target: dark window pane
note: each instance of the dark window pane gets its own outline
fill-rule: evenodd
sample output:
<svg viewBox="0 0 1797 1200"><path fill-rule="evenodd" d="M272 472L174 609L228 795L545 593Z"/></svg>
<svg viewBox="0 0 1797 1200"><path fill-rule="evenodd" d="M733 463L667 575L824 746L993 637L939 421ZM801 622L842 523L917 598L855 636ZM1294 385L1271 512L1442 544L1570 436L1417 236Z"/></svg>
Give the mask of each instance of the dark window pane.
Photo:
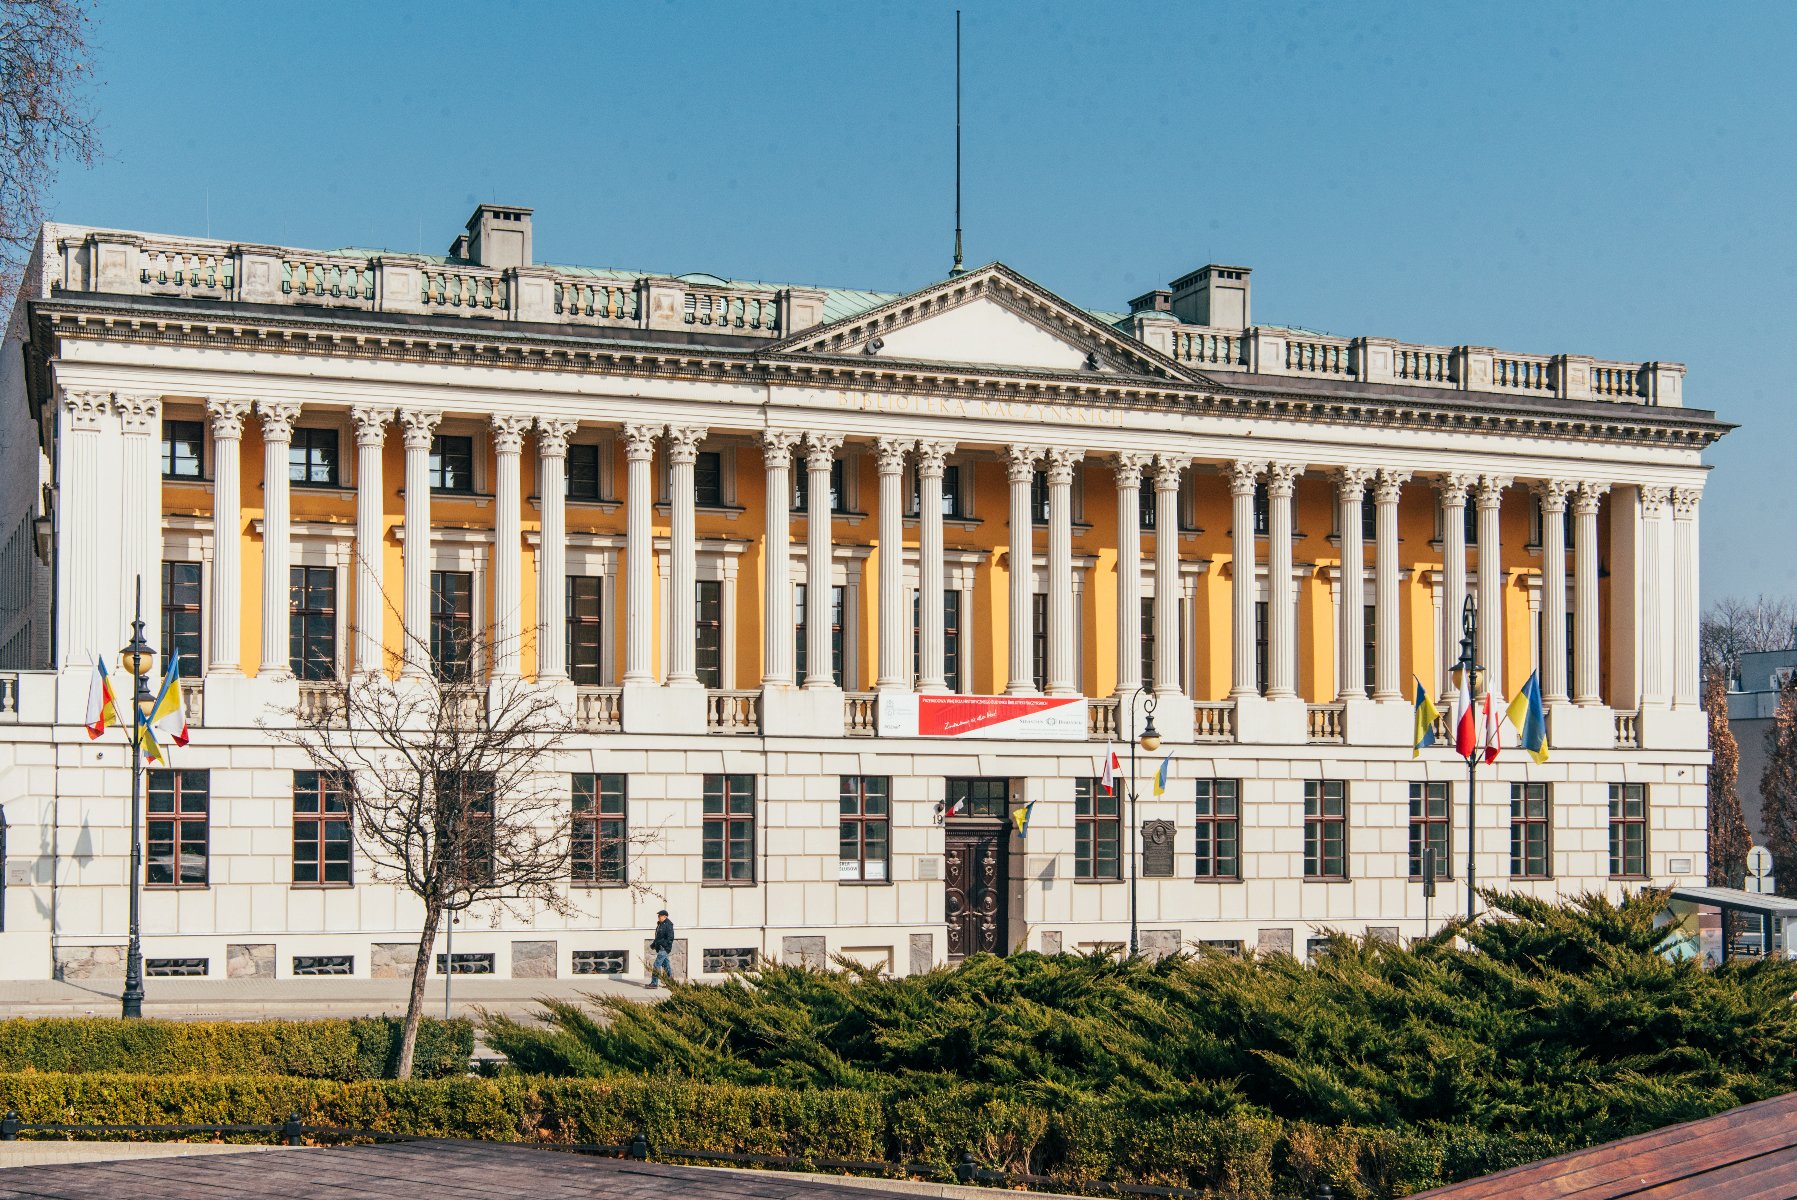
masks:
<svg viewBox="0 0 1797 1200"><path fill-rule="evenodd" d="M203 475L204 426L201 421L175 421L162 422L162 474L166 479L200 479Z"/></svg>
<svg viewBox="0 0 1797 1200"><path fill-rule="evenodd" d="M595 686L603 684L602 581L601 577L569 576L567 580L566 613L567 662L572 681L578 685Z"/></svg>
<svg viewBox="0 0 1797 1200"><path fill-rule="evenodd" d="M466 436L439 435L432 438L429 461L429 482L433 491L465 493L473 492L473 438Z"/></svg>
<svg viewBox="0 0 1797 1200"><path fill-rule="evenodd" d="M147 772L147 810L157 818L145 821L145 884L157 886L202 886L208 883L209 842L209 772L204 770L151 770Z"/></svg>
<svg viewBox="0 0 1797 1200"><path fill-rule="evenodd" d="M298 679L312 681L333 679L336 673L336 569L329 567L292 567L290 573L290 668Z"/></svg>
<svg viewBox="0 0 1797 1200"><path fill-rule="evenodd" d="M161 610L162 628L161 647L165 662L178 655L178 674L183 678L199 678L201 670L201 565L194 562L164 561L161 566Z"/></svg>
<svg viewBox="0 0 1797 1200"><path fill-rule="evenodd" d="M696 505L717 507L724 505L723 474L721 453L714 451L702 451L697 453L694 465L694 481L695 501Z"/></svg>
<svg viewBox="0 0 1797 1200"><path fill-rule="evenodd" d="M721 643L723 583L719 581L699 581L696 585L696 669L700 684L708 688L722 688L722 647Z"/></svg>
<svg viewBox="0 0 1797 1200"><path fill-rule="evenodd" d="M602 498L600 494L600 468L599 447L595 445L572 444L568 446L566 466L566 494L569 499L597 501Z"/></svg>
<svg viewBox="0 0 1797 1200"><path fill-rule="evenodd" d="M472 667L472 574L463 572L432 571L431 576L431 608L430 649L434 672L442 679L465 679Z"/></svg>
<svg viewBox="0 0 1797 1200"><path fill-rule="evenodd" d="M293 431L289 451L289 478L291 483L314 486L336 486L340 483L338 431L331 429L298 428Z"/></svg>

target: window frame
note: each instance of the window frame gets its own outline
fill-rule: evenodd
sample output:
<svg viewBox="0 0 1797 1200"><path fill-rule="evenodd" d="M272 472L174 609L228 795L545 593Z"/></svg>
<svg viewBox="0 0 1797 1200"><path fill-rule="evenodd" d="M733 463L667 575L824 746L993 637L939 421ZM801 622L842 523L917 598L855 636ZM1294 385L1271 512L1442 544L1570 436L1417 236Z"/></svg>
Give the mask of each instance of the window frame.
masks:
<svg viewBox="0 0 1797 1200"><path fill-rule="evenodd" d="M570 575L565 576L565 600L564 613L566 662L570 680L577 686L605 686L605 628L604 611L605 577L600 575ZM589 663L582 661L582 654L589 649L593 660ZM579 594L589 585L591 590L591 597ZM576 634L591 630L590 636L583 639ZM592 612L583 613L589 599Z"/></svg>
<svg viewBox="0 0 1797 1200"><path fill-rule="evenodd" d="M443 681L464 682L472 679L474 671L474 575L473 571L431 570L430 576L429 654L434 677ZM466 610L443 607L452 594L444 587L453 580L466 581ZM461 640L459 650L453 639Z"/></svg>
<svg viewBox="0 0 1797 1200"><path fill-rule="evenodd" d="M203 483L209 481L206 472L206 421L199 420L164 419L161 423L159 444L161 464L161 478L165 481L181 483ZM190 440L193 456L193 470L189 472L180 470L183 460L177 452L179 447Z"/></svg>
<svg viewBox="0 0 1797 1200"><path fill-rule="evenodd" d="M1315 882L1344 882L1349 880L1349 787L1345 780L1305 780L1304 844L1304 880ZM1333 864L1338 870L1327 870L1331 863L1328 849L1332 827L1336 846ZM1328 812L1331 799L1339 806L1335 814Z"/></svg>
<svg viewBox="0 0 1797 1200"><path fill-rule="evenodd" d="M292 827L291 886L301 888L339 889L354 887L354 838L347 798L328 771L306 769L292 771ZM329 851L334 844L342 847L342 879L328 879L332 863ZM301 844L310 844L314 853L309 864L316 878L301 879ZM330 825L342 825L340 837L330 836ZM311 837L302 839L302 828L310 828ZM312 806L302 810L302 801Z"/></svg>
<svg viewBox="0 0 1797 1200"><path fill-rule="evenodd" d="M570 873L573 886L588 888L627 887L629 864L629 799L627 774L612 772L574 772L570 780Z"/></svg>
<svg viewBox="0 0 1797 1200"><path fill-rule="evenodd" d="M1646 783L1611 782L1609 786L1609 878L1620 880L1642 880L1650 877L1650 790ZM1629 871L1628 833L1630 829L1639 829L1639 871ZM1640 807L1639 816L1626 816L1632 791ZM1622 815L1618 815L1620 803Z"/></svg>
<svg viewBox="0 0 1797 1200"><path fill-rule="evenodd" d="M289 668L296 679L308 682L334 681L338 675L338 574L336 566L290 565L289 602ZM327 580L328 608L310 607L315 589L314 576ZM306 654L322 645L329 653L322 656ZM321 634L317 624L322 621L324 625Z"/></svg>
<svg viewBox="0 0 1797 1200"><path fill-rule="evenodd" d="M1075 880L1079 882L1119 882L1123 879L1122 794L1114 785L1111 792L1105 793L1101 778L1079 777L1075 779ZM1109 846L1111 874L1100 873L1099 868L1105 859L1103 850Z"/></svg>
<svg viewBox="0 0 1797 1200"><path fill-rule="evenodd" d="M1511 833L1510 878L1522 880L1549 880L1553 878L1553 784L1545 782L1513 782L1511 786ZM1540 830L1540 857L1542 871L1535 873L1527 871L1529 858L1528 839L1529 831L1536 828ZM1540 816L1528 816L1528 806L1531 800L1540 801ZM1530 791L1539 791L1539 796L1530 797Z"/></svg>
<svg viewBox="0 0 1797 1200"><path fill-rule="evenodd" d="M1196 779L1194 794L1195 828L1195 848L1194 879L1209 882L1241 882L1243 878L1241 832L1241 780L1230 778ZM1220 851L1226 828L1233 850L1229 858L1235 869L1227 873L1220 869L1226 857ZM1204 871L1208 857L1212 870ZM1226 803L1230 811L1222 810Z"/></svg>
<svg viewBox="0 0 1797 1200"><path fill-rule="evenodd" d="M165 559L161 561L159 615L161 652L164 672L171 653L180 653L178 676L183 679L199 679L203 671L205 616L205 573L202 562L197 560ZM191 584L192 602L183 599L179 604L171 602L171 589L178 586L185 590ZM183 580L177 585L171 578L171 568L191 568L192 581ZM188 622L183 619L178 630L171 623L171 615L191 616L191 631L186 627Z"/></svg>
<svg viewBox="0 0 1797 1200"><path fill-rule="evenodd" d="M839 780L839 828L838 883L860 885L891 885L892 791L890 776L870 775L840 775ZM870 854L870 846L878 842L877 854ZM855 857L847 857L846 850L854 846ZM874 800L880 811L874 811ZM876 830L878 836L868 836Z"/></svg>
<svg viewBox="0 0 1797 1200"><path fill-rule="evenodd" d="M341 430L327 426L301 426L293 428L288 453L288 481L290 487L307 488L341 488L343 475ZM325 480L309 478L316 469L318 454L324 447L327 438L329 453ZM296 468L301 474L295 475Z"/></svg>
<svg viewBox="0 0 1797 1200"><path fill-rule="evenodd" d="M437 802L441 808L443 790L447 787L459 788L467 799L459 844L452 847L459 860L458 886L465 889L490 886L496 873L496 805L495 780L490 772L466 772L472 782L464 788L461 783L462 772L444 771L436 776ZM476 854L485 862L485 869L476 876L468 871L469 863L477 861Z"/></svg>
<svg viewBox="0 0 1797 1200"><path fill-rule="evenodd" d="M744 773L707 773L702 779L702 827L701 886L714 887L753 886L758 882L757 827L758 822L756 776ZM746 858L739 858L735 851L738 846L747 848Z"/></svg>
<svg viewBox="0 0 1797 1200"><path fill-rule="evenodd" d="M701 579L695 581L694 606L694 669L701 685L710 689L722 689L724 674L724 581L720 579Z"/></svg>
<svg viewBox="0 0 1797 1200"><path fill-rule="evenodd" d="M602 493L604 489L603 448L598 443L569 443L567 450L566 472L564 478L564 498L570 501L595 503L608 499ZM589 491L583 484L585 474L583 462L581 470L577 471L577 463L591 455L591 486Z"/></svg>
<svg viewBox="0 0 1797 1200"><path fill-rule="evenodd" d="M1010 779L989 777L950 777L945 780L944 816L957 820L1009 821ZM969 812L953 813L957 790L963 792ZM993 799L992 793L996 793L996 811L973 812L976 804L985 809Z"/></svg>
<svg viewBox="0 0 1797 1200"><path fill-rule="evenodd" d="M151 768L146 773L144 796L145 812L144 835L144 887L159 890L200 890L210 887L210 769ZM160 845L167 845L171 879L158 881L155 877L155 850ZM184 878L189 853L188 846L198 845L199 878L195 881ZM157 811L155 807L165 790L168 797L169 810ZM155 836L158 825L168 825L168 836L161 838ZM189 794L198 796L198 809L187 808ZM198 826L200 837L196 840L187 835L190 826Z"/></svg>
<svg viewBox="0 0 1797 1200"><path fill-rule="evenodd" d="M1423 851L1430 848L1437 849L1435 877L1438 881L1454 878L1452 867L1454 789L1451 781L1439 780L1410 781L1408 788L1407 845L1408 878L1414 882L1423 880ZM1438 799L1442 805L1438 816L1430 812L1430 804ZM1422 806L1420 817L1418 807L1419 801Z"/></svg>
<svg viewBox="0 0 1797 1200"><path fill-rule="evenodd" d="M852 510L848 507L848 477L845 456L839 455L833 457L830 475L830 499L829 512L831 516L851 514ZM801 515L808 513L809 485L809 471L801 458L792 475L792 502L791 513ZM946 498L947 492L946 485L943 492Z"/></svg>
<svg viewBox="0 0 1797 1200"><path fill-rule="evenodd" d="M434 433L431 442L427 472L429 488L432 494L451 495L472 495L476 493L476 462L478 451L475 438L472 434ZM456 463L451 463L451 442L457 443L457 450L464 445L467 449L465 457L466 475L465 481L457 480L453 473ZM464 461L464 456L458 452L454 457L459 461Z"/></svg>

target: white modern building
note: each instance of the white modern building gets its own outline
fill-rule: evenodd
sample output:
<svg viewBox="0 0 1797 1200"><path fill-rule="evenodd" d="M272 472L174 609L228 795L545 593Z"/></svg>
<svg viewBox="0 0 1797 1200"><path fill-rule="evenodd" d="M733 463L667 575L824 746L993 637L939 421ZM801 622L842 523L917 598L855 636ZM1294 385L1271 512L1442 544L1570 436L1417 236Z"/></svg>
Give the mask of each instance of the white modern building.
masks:
<svg viewBox="0 0 1797 1200"><path fill-rule="evenodd" d="M1704 448L1730 427L1685 402L1683 367L1324 334L1253 322L1248 268L1213 263L1108 313L1080 309L999 264L899 295L535 263L530 209L483 204L447 256L296 249L60 225L46 226L0 362L0 805L5 831L0 976L118 976L127 929L130 771L118 733L90 742L82 723L91 666L128 640L133 578L143 578L153 644L182 657L194 734L146 797L145 955L154 974L393 975L414 961L419 905L373 870L320 800L305 758L261 727L339 673L383 669L410 628L445 664L476 629L506 648L474 669L555 690L580 725L566 786L583 852L570 864L568 915L472 917L456 934L459 969L522 977L639 972L653 911L665 903L681 928L683 969L701 978L760 955L815 963L836 952L909 973L980 951L1113 947L1128 938L1131 847L1140 843L1137 921L1148 950L1201 942L1298 954L1325 927L1403 937L1423 931L1422 857L1433 849L1445 878L1436 916L1455 908L1470 845L1479 881L1548 896L1704 880L1706 731L1697 698L1698 515ZM1412 757L1411 677L1445 688L1467 595L1477 600L1477 655L1503 697L1538 670L1551 732L1546 764L1509 750L1481 774L1469 827L1464 763L1442 746ZM1138 814L1096 782L1108 744L1127 755L1148 696L1166 749L1141 763ZM1170 750L1169 784L1156 796L1148 777Z"/></svg>

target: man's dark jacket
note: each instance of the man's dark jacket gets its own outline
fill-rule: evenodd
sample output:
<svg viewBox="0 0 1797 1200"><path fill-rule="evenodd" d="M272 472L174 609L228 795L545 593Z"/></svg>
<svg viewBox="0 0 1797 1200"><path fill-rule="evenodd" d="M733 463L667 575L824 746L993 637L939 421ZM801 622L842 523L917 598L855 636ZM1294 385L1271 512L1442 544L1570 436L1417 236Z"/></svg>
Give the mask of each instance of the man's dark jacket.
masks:
<svg viewBox="0 0 1797 1200"><path fill-rule="evenodd" d="M661 952L671 952L674 947L675 935L675 928L671 919L663 918L657 922L654 938L651 943L651 950Z"/></svg>

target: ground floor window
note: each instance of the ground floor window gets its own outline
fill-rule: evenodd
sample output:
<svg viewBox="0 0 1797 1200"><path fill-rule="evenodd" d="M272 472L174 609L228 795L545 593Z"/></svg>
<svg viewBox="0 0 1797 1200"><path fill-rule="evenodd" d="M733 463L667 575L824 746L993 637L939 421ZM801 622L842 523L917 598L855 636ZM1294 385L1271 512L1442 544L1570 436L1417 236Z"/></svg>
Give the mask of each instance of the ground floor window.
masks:
<svg viewBox="0 0 1797 1200"><path fill-rule="evenodd" d="M1239 781L1231 779L1201 779L1196 782L1196 878L1234 880L1240 878L1240 840Z"/></svg>
<svg viewBox="0 0 1797 1200"><path fill-rule="evenodd" d="M1615 878L1644 878L1647 874L1647 817L1648 785L1636 783L1614 783L1609 786L1609 874Z"/></svg>
<svg viewBox="0 0 1797 1200"><path fill-rule="evenodd" d="M618 774L575 773L572 778L572 816L571 849L572 877L576 884L621 884L626 882L626 850L628 841L626 776Z"/></svg>
<svg viewBox="0 0 1797 1200"><path fill-rule="evenodd" d="M176 770L152 769L147 774L147 812L145 850L146 886L203 887L209 883L209 770Z"/></svg>
<svg viewBox="0 0 1797 1200"><path fill-rule="evenodd" d="M1075 878L1111 880L1120 878L1121 845L1120 797L1114 789L1107 789L1101 780L1087 777L1075 780Z"/></svg>
<svg viewBox="0 0 1797 1200"><path fill-rule="evenodd" d="M1451 818L1452 784L1442 781L1412 782L1409 786L1409 873L1411 879L1424 879L1425 853L1433 852L1434 873L1437 878L1450 877Z"/></svg>
<svg viewBox="0 0 1797 1200"><path fill-rule="evenodd" d="M755 778L747 774L716 774L704 776L703 795L702 877L705 883L753 883L755 879Z"/></svg>
<svg viewBox="0 0 1797 1200"><path fill-rule="evenodd" d="M1346 878L1347 786L1343 781L1306 781L1305 786L1305 878L1337 880Z"/></svg>
<svg viewBox="0 0 1797 1200"><path fill-rule="evenodd" d="M885 882L889 877L890 809L890 778L882 776L843 776L839 778L839 880L854 882Z"/></svg>
<svg viewBox="0 0 1797 1200"><path fill-rule="evenodd" d="M1511 875L1515 878L1545 879L1551 877L1551 785L1544 783L1514 783L1511 789Z"/></svg>
<svg viewBox="0 0 1797 1200"><path fill-rule="evenodd" d="M347 885L351 884L351 827L346 798L331 773L314 770L298 770L293 773L293 882L298 885Z"/></svg>

